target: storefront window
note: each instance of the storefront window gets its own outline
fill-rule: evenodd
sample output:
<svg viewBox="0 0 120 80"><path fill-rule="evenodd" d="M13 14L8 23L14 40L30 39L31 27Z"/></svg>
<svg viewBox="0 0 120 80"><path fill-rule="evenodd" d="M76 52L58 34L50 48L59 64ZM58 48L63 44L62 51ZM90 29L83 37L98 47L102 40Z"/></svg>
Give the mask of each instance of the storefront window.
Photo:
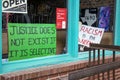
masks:
<svg viewBox="0 0 120 80"><path fill-rule="evenodd" d="M78 15L79 9L75 9L79 6L78 0L74 1L75 0L55 0L57 1L49 0L33 0L35 1L30 0L20 0L14 3L9 1L3 0L1 1L2 5L0 5L2 7L0 16L2 17L1 22L1 27L0 31L2 36L0 36L1 38L1 47L0 52L1 52L0 56L1 61L0 62L0 73L4 73L31 68L35 68L36 67L53 65L68 62L75 60L74 57L77 57L78 53L78 48L74 48L79 46L75 43L78 43L77 38L78 32L75 31L78 30ZM42 55L40 57L40 53L38 52L42 52ZM16 8L11 9L9 8L14 7ZM45 49L42 51L41 48ZM17 7L14 5L19 5ZM38 45L40 44L45 44L43 45ZM26 1L27 1L27 5L26 6ZM54 49L49 49L49 48L53 48ZM11 3L10 5L7 3ZM75 5L75 7L71 6ZM30 55L28 54L32 52ZM31 55L34 55L34 57L32 56ZM48 49L48 50L44 50L46 49ZM11 54L8 53L11 52ZM43 54L43 53L47 53L45 54ZM22 3L21 5L19 4ZM21 12L18 11L20 10Z"/></svg>
<svg viewBox="0 0 120 80"><path fill-rule="evenodd" d="M9 6L4 0L2 1L5 9L2 13L2 43L3 41L2 48L2 53L3 61L10 61L26 59L38 57L54 56L55 55L63 54L67 52L66 48L67 24L67 0L59 1L61 0L54 0L56 1L50 0L27 0L26 4L24 4L19 6L20 7L13 7L12 5L16 5L16 3L11 4L11 8L7 9L5 8ZM27 7L26 12L22 12L22 13L17 10L19 10L23 7L24 9L27 4L26 8ZM22 0L18 3L21 4L25 1L24 0ZM10 11L11 10L11 13Z"/></svg>
<svg viewBox="0 0 120 80"><path fill-rule="evenodd" d="M115 1L112 1L110 0L108 4L107 1L105 4L101 4L105 1L98 0L100 1L90 1L80 0L80 10L79 21L83 24L81 25L86 25L91 27L100 28L104 29L104 33L102 37L102 39L99 44L113 45L114 43L114 36L113 38L114 34L114 27L115 29L114 25L115 13L114 14L115 10ZM80 45L79 44L79 48L80 50L80 46L81 46L81 51L82 49L84 46L85 45ZM95 36L93 36L92 39L95 39Z"/></svg>

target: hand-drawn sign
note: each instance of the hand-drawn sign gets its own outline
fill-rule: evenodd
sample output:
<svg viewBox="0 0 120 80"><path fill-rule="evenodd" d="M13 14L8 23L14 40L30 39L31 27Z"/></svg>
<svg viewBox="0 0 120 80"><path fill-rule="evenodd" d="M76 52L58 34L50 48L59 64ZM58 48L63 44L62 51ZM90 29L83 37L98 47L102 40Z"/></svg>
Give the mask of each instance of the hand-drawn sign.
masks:
<svg viewBox="0 0 120 80"><path fill-rule="evenodd" d="M89 44L92 43L98 43L99 44L102 38L104 31L104 29L102 28L98 28L85 25L83 25L80 27L79 36L79 42L78 43L85 46L89 47Z"/></svg>
<svg viewBox="0 0 120 80"><path fill-rule="evenodd" d="M10 61L13 60L18 60L32 58L37 57L48 56L55 55L56 53L56 28L55 24L27 24L9 23L8 26L8 32L9 53L8 51L9 55L8 58Z"/></svg>

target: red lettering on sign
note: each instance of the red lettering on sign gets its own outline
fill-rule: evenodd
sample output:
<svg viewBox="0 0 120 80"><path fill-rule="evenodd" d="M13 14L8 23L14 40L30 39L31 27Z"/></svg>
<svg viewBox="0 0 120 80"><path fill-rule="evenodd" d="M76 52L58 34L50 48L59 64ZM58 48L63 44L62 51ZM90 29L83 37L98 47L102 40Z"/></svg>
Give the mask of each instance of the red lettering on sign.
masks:
<svg viewBox="0 0 120 80"><path fill-rule="evenodd" d="M82 26L80 30L80 31L85 32L89 34L91 34L95 35L102 36L103 32L102 30L93 28L92 27L88 27Z"/></svg>
<svg viewBox="0 0 120 80"><path fill-rule="evenodd" d="M81 44L88 45L92 42L91 41L83 39L81 40L79 40Z"/></svg>

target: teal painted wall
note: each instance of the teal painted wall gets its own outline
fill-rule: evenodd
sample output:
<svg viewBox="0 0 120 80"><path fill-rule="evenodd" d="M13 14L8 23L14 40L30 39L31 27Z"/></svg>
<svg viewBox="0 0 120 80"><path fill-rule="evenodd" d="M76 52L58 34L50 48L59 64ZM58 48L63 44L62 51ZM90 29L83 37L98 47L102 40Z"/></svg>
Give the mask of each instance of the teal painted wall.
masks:
<svg viewBox="0 0 120 80"><path fill-rule="evenodd" d="M0 7L0 74L2 71L2 11L1 13L2 9L1 4L2 6L2 0L0 0L0 4L1 2Z"/></svg>
<svg viewBox="0 0 120 80"><path fill-rule="evenodd" d="M68 43L67 49L68 47L68 52L71 56L76 57L78 56L78 30L79 16L79 5L80 1L79 3L80 0L68 0L68 5L69 3L68 8L68 41L67 45Z"/></svg>
<svg viewBox="0 0 120 80"><path fill-rule="evenodd" d="M116 7L115 20L115 41L114 39L115 43L114 41L115 45L119 45L120 47L120 0L116 0Z"/></svg>

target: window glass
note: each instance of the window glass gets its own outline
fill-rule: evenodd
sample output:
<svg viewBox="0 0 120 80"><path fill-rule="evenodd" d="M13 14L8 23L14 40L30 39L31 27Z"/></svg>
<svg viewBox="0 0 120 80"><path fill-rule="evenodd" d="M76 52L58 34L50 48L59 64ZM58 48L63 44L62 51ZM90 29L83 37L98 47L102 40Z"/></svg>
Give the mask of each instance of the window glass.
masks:
<svg viewBox="0 0 120 80"><path fill-rule="evenodd" d="M113 45L114 39L113 37L114 33L114 11L115 13L114 9L116 8L114 8L115 2L110 0L107 2L101 1L103 0L95 1L90 1L80 0L80 11L79 11L80 13L79 20L82 24L83 25L92 26L90 27L100 28L104 29L104 33L102 37L102 41L101 39L100 44L102 44ZM85 45L79 45L79 51L80 49L83 50L84 46ZM95 39L95 37L92 37L92 39ZM86 48L85 46L85 49L86 50L89 50L87 49ZM84 36L85 38L85 35Z"/></svg>
<svg viewBox="0 0 120 80"><path fill-rule="evenodd" d="M3 39L2 37L3 57L2 55L3 59L4 62L9 61L26 59L38 57L42 57L49 56L57 55L61 54L66 53L66 47L65 49L66 44L66 40L67 24L67 0L27 0L27 13L18 13L18 10L23 9L25 6L25 4L21 5L18 6L20 7L15 7L11 5L13 7L9 7L8 12L2 12L2 33ZM5 8L9 6L8 4L4 2L5 6L6 6ZM22 1L24 2L24 0L22 0L20 1L22 2L18 2L19 4L23 2ZM16 5L18 4L14 3L12 4ZM11 11L13 12L9 12L9 10ZM16 12L17 10L17 14Z"/></svg>

